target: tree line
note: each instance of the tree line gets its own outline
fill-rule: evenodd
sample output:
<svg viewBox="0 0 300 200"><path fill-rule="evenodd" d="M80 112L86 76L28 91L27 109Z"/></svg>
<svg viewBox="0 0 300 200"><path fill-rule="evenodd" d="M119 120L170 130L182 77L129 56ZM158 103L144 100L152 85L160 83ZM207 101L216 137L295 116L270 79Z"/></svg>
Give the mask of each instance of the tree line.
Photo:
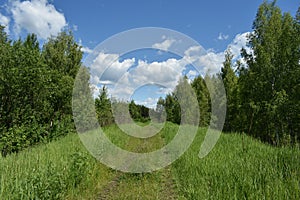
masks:
<svg viewBox="0 0 300 200"><path fill-rule="evenodd" d="M300 26L300 6L294 18L288 13L282 13L279 7L275 6L276 1L269 3L266 0L259 8L253 24L253 30L248 37L249 41L247 46L251 49L251 53L241 48L241 56L246 63L242 63L240 60L234 61L230 49L226 51L222 69L217 75L204 77L200 76L194 79L191 84L196 93L200 111L199 126L207 126L213 117L211 111L211 97L207 88L206 83L218 79L222 80L226 91L227 105L227 109L225 122L223 130L227 132L243 132L272 144L283 144L300 142ZM172 93L167 95L165 99L159 98L157 110L161 110L165 108L167 115L167 120L176 123L180 123L180 108L176 99L176 90Z"/></svg>
<svg viewBox="0 0 300 200"><path fill-rule="evenodd" d="M249 37L249 46L253 52L249 53L242 49L241 54L246 63L246 67L237 62L237 68L236 73L232 73L232 55L228 51L221 74L226 90L228 102L225 126L225 131L235 131L244 132L258 138L273 144L283 144L293 142L300 141L300 46L300 6L294 18L288 13L282 13L279 7L275 5L276 1L269 3L265 1L259 8L255 19L253 23L253 30Z"/></svg>
<svg viewBox="0 0 300 200"><path fill-rule="evenodd" d="M233 60L233 55L229 48L225 53L224 61L220 73L213 75L198 76L189 83L188 77L182 77L173 92L158 100L156 110L150 110L159 121L165 120L179 124L183 123L196 124L203 127L209 126L218 128L220 119L212 111L212 103L221 107L226 105L226 113L223 131L228 132L236 132L245 133L269 143L276 145L295 143L300 141L300 37L300 7L294 18L288 13L282 13L279 7L275 5L276 1L269 3L265 0L258 10L256 17L253 23L253 30L248 37L249 41L247 45L251 51L247 52L245 48L241 49L241 56L242 60ZM113 101L108 98L106 89L103 87L98 98L96 100L96 108L99 122L103 125L114 123L113 115L111 109L111 104L119 104L119 109L129 110L132 117L137 121L141 119L141 115L136 114L141 113L142 107L134 108L134 102L129 103ZM226 96L226 102L221 94L222 92L215 88L209 91L207 83L218 84L220 79L223 82ZM197 102L188 88L193 88ZM200 116L197 116L193 111L200 110ZM196 123L193 118L199 119Z"/></svg>
<svg viewBox="0 0 300 200"><path fill-rule="evenodd" d="M149 114L151 109L143 105L136 104L133 99L130 102L120 101L114 98L109 98L108 95L107 87L103 86L100 90L98 97L95 100L95 107L97 119L100 126L107 126L112 124L115 123L115 117L113 112L113 108L120 113L125 113L129 110L129 116L119 116L118 122L123 123L129 123L129 117L133 119L136 122L140 122L144 123L150 121L150 117ZM154 111L153 109L152 112Z"/></svg>

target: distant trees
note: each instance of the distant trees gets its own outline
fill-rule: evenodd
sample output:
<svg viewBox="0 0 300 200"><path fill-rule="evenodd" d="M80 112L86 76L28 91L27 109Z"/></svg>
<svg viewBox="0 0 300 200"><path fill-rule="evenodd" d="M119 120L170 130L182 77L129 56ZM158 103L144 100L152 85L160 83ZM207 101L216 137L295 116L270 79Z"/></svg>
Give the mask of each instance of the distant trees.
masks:
<svg viewBox="0 0 300 200"><path fill-rule="evenodd" d="M97 117L99 124L101 127L113 124L117 121L119 123L129 123L130 118L137 122L146 122L150 120L150 118L149 113L150 109L143 105L139 105L134 102L134 100L133 99L130 103L122 101L118 101L114 99L110 99L108 96L108 92L106 86L102 86L102 87L98 96L95 100L95 105ZM117 115L114 115L113 108L117 113ZM129 110L129 115L127 116L126 114Z"/></svg>
<svg viewBox="0 0 300 200"><path fill-rule="evenodd" d="M163 114L163 110L165 110L166 118L166 120L177 124L192 124L197 125L199 124L198 117L199 119L198 113L199 109L198 107L197 96L192 87L188 82L187 77L182 77L178 82L178 83L174 90L171 94L167 94L165 98L166 99L161 98L158 100L157 105L156 112L162 113ZM159 117L163 118L165 116L163 115L161 116ZM184 121L181 120L186 120Z"/></svg>
<svg viewBox="0 0 300 200"><path fill-rule="evenodd" d="M166 112L166 120L175 123L180 124L181 120L181 112L179 103L175 94L173 93L171 94L169 94L166 96L164 104Z"/></svg>
<svg viewBox="0 0 300 200"><path fill-rule="evenodd" d="M107 89L105 86L103 86L98 97L95 100L95 104L96 112L98 120L100 126L106 126L112 124L114 121L111 106L111 100L108 98Z"/></svg>
<svg viewBox="0 0 300 200"><path fill-rule="evenodd" d="M135 121L146 122L150 120L149 113L150 109L147 107L143 105L139 105L134 102L134 100L132 100L129 104L129 109L130 115Z"/></svg>

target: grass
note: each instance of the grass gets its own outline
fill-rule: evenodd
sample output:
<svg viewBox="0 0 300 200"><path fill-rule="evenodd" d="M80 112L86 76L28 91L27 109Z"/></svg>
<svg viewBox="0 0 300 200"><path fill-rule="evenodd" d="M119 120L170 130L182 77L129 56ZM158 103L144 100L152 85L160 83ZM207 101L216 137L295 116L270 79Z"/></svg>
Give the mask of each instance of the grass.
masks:
<svg viewBox="0 0 300 200"><path fill-rule="evenodd" d="M71 134L61 139L45 145L37 146L19 153L11 155L5 158L0 158L0 199L94 199L99 189L112 177L115 172L102 165L88 153L82 144L77 134Z"/></svg>
<svg viewBox="0 0 300 200"><path fill-rule="evenodd" d="M262 143L250 137L237 134L222 134L215 148L203 159L197 158L206 129L200 128L194 141L189 150L169 167L177 186L175 191L179 199L300 199L300 152L298 148L284 147L277 148ZM102 190L109 185L110 181L119 174L120 178L117 188L113 188L111 199L165 199L163 189L168 190L164 184L164 169L153 173L137 174L128 174L115 171L103 165L88 153L76 134L71 134L63 138L45 145L40 145L16 154L10 155L5 158L0 158L0 199L97 199ZM164 142L171 142L179 126L172 124L167 124L159 134L148 139L131 138L115 126L105 128L105 132L112 142L125 149L138 152L148 152L161 148ZM244 136L244 147L242 142Z"/></svg>
<svg viewBox="0 0 300 200"><path fill-rule="evenodd" d="M276 148L262 143L247 136L244 136L244 148L242 141L242 136L238 134L222 134L217 144L212 151L204 159L199 159L198 155L201 143L205 134L205 129L200 129L196 138L188 151L172 165L173 169L173 173L177 182L179 190L179 194L187 199L300 199L300 153L299 149L287 147Z"/></svg>

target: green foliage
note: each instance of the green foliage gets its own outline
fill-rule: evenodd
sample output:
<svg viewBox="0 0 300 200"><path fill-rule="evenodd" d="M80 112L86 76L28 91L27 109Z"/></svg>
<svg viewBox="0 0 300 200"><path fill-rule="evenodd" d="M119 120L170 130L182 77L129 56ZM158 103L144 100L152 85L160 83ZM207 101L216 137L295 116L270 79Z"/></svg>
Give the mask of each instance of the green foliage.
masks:
<svg viewBox="0 0 300 200"><path fill-rule="evenodd" d="M193 143L189 149L185 154L172 164L172 171L178 187L178 193L182 199L299 199L300 189L299 190L300 176L299 166L300 158L299 148L283 147L279 148L264 144L259 141L247 136L243 138L244 136L237 134L223 134L214 148L205 158L199 159L198 155L200 146L204 139L207 128L200 128ZM167 144L177 132L172 131L161 134L166 137ZM243 139L246 145L243 148Z"/></svg>
<svg viewBox="0 0 300 200"><path fill-rule="evenodd" d="M107 89L105 86L103 86L99 94L98 98L95 99L95 102L96 112L99 124L101 127L109 125L113 123L114 121L112 112L111 103L110 99L108 98Z"/></svg>
<svg viewBox="0 0 300 200"><path fill-rule="evenodd" d="M73 107L73 116L76 126L76 130L79 132L84 132L88 130L92 130L96 128L98 123L96 119L95 112L95 104L89 82L90 76L88 69L85 67L81 67L79 70L74 86L73 93L73 97L72 101Z"/></svg>
<svg viewBox="0 0 300 200"><path fill-rule="evenodd" d="M199 98L199 90L196 90L197 93L195 93L194 89L197 85L196 81L191 85L187 82L187 77L182 77L178 82L177 86L171 94L166 95L165 99L161 98L158 100L157 105L156 111L158 116L156 117L160 120L163 120L166 116L166 120L178 124L182 123L185 124L193 124L198 125L200 121L197 121L199 108L199 106L201 110L203 104L198 104L197 99Z"/></svg>
<svg viewBox="0 0 300 200"><path fill-rule="evenodd" d="M116 174L121 174L118 186L112 191L115 197L134 199L137 195L140 199L151 198L150 193L160 198L165 198L161 192L161 187L171 187L166 185L162 186L160 181L165 181L165 177L160 176L168 170L175 179L177 187L172 190L183 199L216 199L229 199L233 198L240 199L299 199L299 190L300 176L299 163L300 157L299 148L293 147L274 147L262 143L251 137L238 134L223 134L214 149L204 159L199 159L198 154L206 132L206 128L200 128L192 145L181 157L166 169L151 173L141 174L122 174L101 164L88 153L76 134L70 134L59 140L43 145L39 145L19 153L10 155L5 158L0 157L0 199L94 199L99 198L99 193L105 190L110 183L115 180ZM167 122L162 130L155 136L147 139L135 138L126 135L115 125L104 127L104 132L112 142L121 148L136 152L149 152L159 149L172 140L178 131L178 125ZM241 144L245 139L245 147Z"/></svg>
<svg viewBox="0 0 300 200"><path fill-rule="evenodd" d="M300 109L300 61L300 21L300 7L294 19L289 13L281 13L280 8L275 5L275 1L271 3L265 1L259 8L253 24L253 31L249 36L249 45L251 52L241 49L241 54L246 64L238 60L233 60L233 56L230 49L226 51L222 69L220 73L215 76L196 77L191 84L196 94L200 111L200 119L199 126L209 126L217 128L221 128L222 116L218 114L218 110L222 110L226 103L226 116L223 130L228 132L233 131L243 132L267 142L278 145L286 145L290 143L295 143L300 141ZM168 94L164 99L159 99L157 106L157 111L162 112L165 108L167 121L179 124L182 111L178 99L175 88L172 94ZM226 95L226 102L222 90L219 84L224 84ZM211 105L215 105L216 113L212 113ZM181 80L176 87L179 88L184 85ZM237 69L235 72L233 68Z"/></svg>
<svg viewBox="0 0 300 200"><path fill-rule="evenodd" d="M167 117L167 121L174 122L172 123L180 124L181 118L180 111L180 107L179 103L176 98L176 97L173 92L172 94L168 94L165 99L165 104L164 104L166 112Z"/></svg>
<svg viewBox="0 0 300 200"><path fill-rule="evenodd" d="M239 103L238 84L238 78L235 73L232 66L232 60L233 56L230 50L227 50L225 56L225 61L223 62L223 66L221 70L220 76L223 82L225 89L227 102L226 117L223 131L228 131L233 130L237 126L238 118L238 107Z"/></svg>
<svg viewBox="0 0 300 200"><path fill-rule="evenodd" d="M104 85L100 92L98 97L95 100L95 105L97 117L99 124L101 127L106 126L113 124L115 119L113 115L117 115L117 119L118 123L129 123L131 118L136 122L148 122L150 118L149 113L150 109L142 105L136 105L133 99L130 103L115 100L111 100L108 96L107 89ZM129 110L129 116L125 115ZM113 108L114 110L117 113L113 113Z"/></svg>
<svg viewBox="0 0 300 200"><path fill-rule="evenodd" d="M174 91L174 96L177 101L175 105L179 105L180 109L180 110L176 107L173 111L172 115L176 116L175 120L179 117L181 124L185 124L198 125L199 123L198 117L199 109L197 100L196 95L190 84L188 82L187 77L183 77L183 78L179 80L179 82Z"/></svg>
<svg viewBox="0 0 300 200"><path fill-rule="evenodd" d="M50 141L75 129L71 118L72 110L71 103L74 80L81 63L82 53L79 47L74 40L72 34L63 33L45 43L41 51L36 35L30 34L26 37L24 41L20 40L10 42L2 26L0 32L0 92L1 96L0 107L0 138L2 155L12 152L17 152L27 147L40 142Z"/></svg>
<svg viewBox="0 0 300 200"><path fill-rule="evenodd" d="M300 57L299 48L300 44L299 27L299 22L291 17L288 13L281 14L281 10L275 5L275 2L270 3L264 2L259 8L253 26L254 31L250 36L249 44L254 54L247 54L244 50L242 54L247 63L248 68L242 71L239 82L242 115L245 115L244 120L239 123L244 125L242 129L235 129L237 130L244 131L252 135L274 144L278 144L285 143L286 138L291 138L291 142L299 141L299 110L299 75L300 77L299 64Z"/></svg>
<svg viewBox="0 0 300 200"><path fill-rule="evenodd" d="M300 142L300 109L300 61L300 6L294 20L289 13L282 14L280 8L275 5L276 1L269 3L266 0L259 8L253 24L253 31L249 36L249 45L251 52L241 49L242 58L247 62L243 64L240 60L233 60L233 56L230 49L226 51L225 58L221 72L216 76L196 77L191 84L196 94L200 111L200 119L199 126L209 126L217 128L221 128L222 116L218 114L218 110L222 110L226 102L226 117L223 130L228 132L233 131L244 132L250 135L272 144L283 145ZM180 122L181 108L175 93L176 89L173 93L166 96L165 99L159 99L157 106L157 111L162 113L164 107L167 116L167 120L179 124ZM220 84L224 84L226 95L226 101L221 90ZM216 105L215 109L217 113L212 113L211 105ZM182 82L179 82L177 88L181 88ZM235 66L236 71L232 70Z"/></svg>
<svg viewBox="0 0 300 200"><path fill-rule="evenodd" d="M129 105L129 111L132 118L137 122L144 122L142 123L149 121L149 110L151 110L143 105L139 105L135 104L134 100L132 100Z"/></svg>
<svg viewBox="0 0 300 200"><path fill-rule="evenodd" d="M5 158L0 158L0 178L1 182L0 199L67 199L67 196L77 193L78 196L85 194L86 195L91 195L90 191L84 192L102 181L106 181L105 176L110 177L110 170L102 165L101 165L86 151L79 138L76 134L69 134L69 135L56 141L49 143L33 147L16 154L9 155Z"/></svg>
<svg viewBox="0 0 300 200"><path fill-rule="evenodd" d="M191 85L195 91L197 98L199 106L200 114L200 119L199 126L204 127L209 125L210 119L211 110L210 107L210 97L208 89L205 83L205 80L200 76L199 76L195 78L191 84Z"/></svg>
<svg viewBox="0 0 300 200"><path fill-rule="evenodd" d="M70 171L68 181L71 181L73 187L77 187L86 176L89 168L88 162L89 160L87 155L79 151L78 147L76 150L76 152L71 155L71 159L69 162L71 163L69 171Z"/></svg>
<svg viewBox="0 0 300 200"><path fill-rule="evenodd" d="M53 37L49 39L49 40L43 47L43 56L45 60L45 62L50 69L56 70L60 73L70 76L74 79L76 76L79 69L81 65L82 53L80 50L80 46L76 43L73 36L71 32L70 33L62 32L57 37Z"/></svg>

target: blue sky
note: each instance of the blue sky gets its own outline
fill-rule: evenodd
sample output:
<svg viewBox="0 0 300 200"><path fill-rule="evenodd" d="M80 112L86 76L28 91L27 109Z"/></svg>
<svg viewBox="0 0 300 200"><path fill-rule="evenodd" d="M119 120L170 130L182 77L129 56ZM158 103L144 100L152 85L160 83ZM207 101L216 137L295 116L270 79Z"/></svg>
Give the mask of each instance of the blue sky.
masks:
<svg viewBox="0 0 300 200"><path fill-rule="evenodd" d="M120 32L135 28L146 27L161 27L171 29L183 33L197 41L207 52L210 62L214 63L216 72L219 69L226 49L231 46L234 54L238 57L238 50L245 44L246 33L251 31L253 21L255 17L258 7L262 2L262 0L228 0L224 1L220 0L192 0L188 1L170 0L153 0L149 1L135 0L50 0L28 0L24 1L16 0L1 0L0 5L0 24L8 26L6 30L12 38L22 37L29 32L33 32L37 34L42 41L51 35L55 35L61 30L70 28L74 31L74 35L77 41L83 46L83 50L86 52L85 57L99 44L111 36ZM154 53L148 50L143 52L128 54L126 58L119 55L106 53L102 58L108 59L109 58L117 60L115 67L126 67L120 73L126 71L131 68L138 66L139 61L143 61L147 63L146 67L153 66L153 70L166 64L179 64L169 59L181 60L169 54L162 55ZM139 90L139 95L133 95L134 99L148 106L154 106L157 99L160 93L155 93L153 88L147 88L144 93ZM300 3L295 0L278 0L277 5L285 12L289 12L294 16ZM94 85L99 87L104 82L111 82L111 89L113 85L109 75L106 79L95 81ZM159 41L161 45L172 44L173 39L166 37ZM157 90L161 91L162 88L156 87ZM111 71L118 73L116 69ZM144 54L144 59L140 57ZM183 70L188 73L188 70ZM171 82L176 82L175 79Z"/></svg>
<svg viewBox="0 0 300 200"><path fill-rule="evenodd" d="M75 35L82 39L85 44L92 47L108 37L119 32L134 28L148 26L170 28L181 32L188 35L196 40L206 48L212 48L217 51L224 50L229 42L239 33L243 32L250 31L258 7L263 0L228 0L224 1L218 0L196 0L190 1L168 0L153 0L149 1L137 0L83 0L53 0L55 6L64 13L69 23L78 26L78 30ZM299 4L296 0L278 0L278 5L285 11L289 11L294 15ZM219 33L229 36L226 40L222 41L218 40Z"/></svg>

